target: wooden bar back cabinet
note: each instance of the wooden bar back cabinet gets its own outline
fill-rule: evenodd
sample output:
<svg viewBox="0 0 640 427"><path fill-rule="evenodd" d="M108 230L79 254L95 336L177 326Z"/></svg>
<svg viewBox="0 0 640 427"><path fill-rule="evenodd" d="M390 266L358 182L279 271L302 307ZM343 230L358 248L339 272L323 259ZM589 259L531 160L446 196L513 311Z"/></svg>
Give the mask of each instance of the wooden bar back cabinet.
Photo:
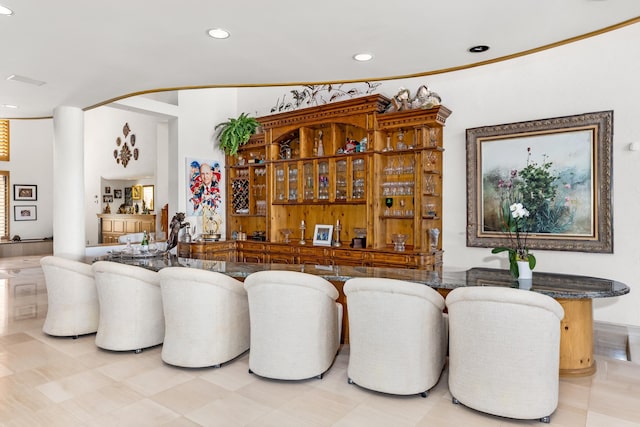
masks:
<svg viewBox="0 0 640 427"><path fill-rule="evenodd" d="M226 158L227 188L227 242L246 233L247 241L237 241L234 250L237 261L388 266L434 270L442 269L442 241L436 236L442 228L442 203L443 127L451 111L444 106L385 113L389 100L380 94L261 117L258 117L264 133L253 135L248 143L240 148L237 155ZM333 226L330 245L313 245L315 225Z"/></svg>

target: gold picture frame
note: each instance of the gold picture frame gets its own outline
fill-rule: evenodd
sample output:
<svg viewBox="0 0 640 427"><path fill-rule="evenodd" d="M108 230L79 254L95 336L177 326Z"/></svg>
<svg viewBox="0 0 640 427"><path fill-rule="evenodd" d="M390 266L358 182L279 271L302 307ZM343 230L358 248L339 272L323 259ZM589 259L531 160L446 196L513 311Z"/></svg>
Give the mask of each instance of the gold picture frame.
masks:
<svg viewBox="0 0 640 427"><path fill-rule="evenodd" d="M141 185L134 185L136 186L132 186L132 199L135 200L142 200L143 188Z"/></svg>
<svg viewBox="0 0 640 427"><path fill-rule="evenodd" d="M538 221L528 234L527 246L532 249L609 253L613 253L612 179L613 111L603 111L570 116L468 129L466 133L467 165L467 247L500 247L509 245L508 233L500 228L497 212L505 198L504 191L509 191L524 179L527 191L520 194L523 204L527 196L551 194L539 210L540 215L531 214ZM546 183L544 192L539 188L542 182ZM545 219L543 225L537 219Z"/></svg>

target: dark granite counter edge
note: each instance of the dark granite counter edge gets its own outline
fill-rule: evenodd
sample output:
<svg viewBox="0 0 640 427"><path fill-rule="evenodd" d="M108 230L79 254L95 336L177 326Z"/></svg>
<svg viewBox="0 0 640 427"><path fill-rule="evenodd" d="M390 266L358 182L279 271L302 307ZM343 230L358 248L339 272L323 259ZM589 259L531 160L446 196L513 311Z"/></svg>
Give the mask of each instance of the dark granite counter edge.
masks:
<svg viewBox="0 0 640 427"><path fill-rule="evenodd" d="M119 262L131 263L156 271L171 265L192 268L199 268L220 272L237 279L243 279L255 271L269 269L307 272L324 278L329 281L344 282L353 277L383 277L399 279L427 285L435 289L452 290L456 288L469 286L470 276L474 278L472 286L498 286L518 288L518 281L512 278L506 270L478 268L450 272L445 269L441 276L436 272L421 270L365 267L276 264L235 263L222 261L206 261L187 258L149 258L137 260L110 259ZM629 287L623 283L611 280L582 276L547 273L534 273L533 291L555 298L564 299L590 299L622 296L630 292ZM562 289L562 286L544 285L539 283L549 281L566 286L574 282L590 283L581 289ZM599 286L611 287L607 289L591 289ZM479 272L481 276L480 280L476 277ZM92 262L98 259L86 260Z"/></svg>

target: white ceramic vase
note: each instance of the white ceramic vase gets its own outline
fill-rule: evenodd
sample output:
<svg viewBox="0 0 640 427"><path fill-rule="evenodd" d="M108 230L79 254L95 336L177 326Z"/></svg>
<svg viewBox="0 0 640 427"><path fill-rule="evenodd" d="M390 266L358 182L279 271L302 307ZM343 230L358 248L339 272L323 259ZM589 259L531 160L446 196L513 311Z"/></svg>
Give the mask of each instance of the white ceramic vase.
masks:
<svg viewBox="0 0 640 427"><path fill-rule="evenodd" d="M529 290L532 288L532 271L529 265L528 261L517 261L519 274L518 279L519 287L520 289Z"/></svg>
<svg viewBox="0 0 640 427"><path fill-rule="evenodd" d="M517 279L532 279L532 271L529 265L528 261L522 261L518 260L517 262L519 275Z"/></svg>

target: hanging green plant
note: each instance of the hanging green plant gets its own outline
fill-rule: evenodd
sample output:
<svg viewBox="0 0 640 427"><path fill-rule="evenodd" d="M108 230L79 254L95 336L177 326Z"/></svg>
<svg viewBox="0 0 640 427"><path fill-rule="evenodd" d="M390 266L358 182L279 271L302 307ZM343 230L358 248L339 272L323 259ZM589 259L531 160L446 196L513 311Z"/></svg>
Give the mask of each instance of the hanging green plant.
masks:
<svg viewBox="0 0 640 427"><path fill-rule="evenodd" d="M251 135L255 133L260 124L254 117L249 117L246 113L242 113L238 118L230 118L225 122L217 124L214 129L217 131L217 136L220 142L220 148L226 155L236 155L240 146L246 144L249 140Z"/></svg>

